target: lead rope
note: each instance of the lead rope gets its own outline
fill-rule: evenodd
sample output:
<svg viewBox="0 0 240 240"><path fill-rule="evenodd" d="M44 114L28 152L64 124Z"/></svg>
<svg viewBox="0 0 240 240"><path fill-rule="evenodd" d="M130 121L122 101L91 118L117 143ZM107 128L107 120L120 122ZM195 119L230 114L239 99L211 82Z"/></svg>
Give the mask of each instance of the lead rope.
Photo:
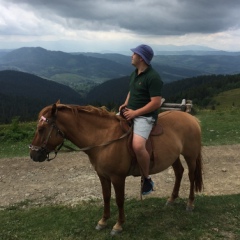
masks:
<svg viewBox="0 0 240 240"><path fill-rule="evenodd" d="M140 191L140 200L142 201L143 200L142 193L143 186L144 182L144 176L141 169L140 164L139 166L139 170L141 174L141 178Z"/></svg>
<svg viewBox="0 0 240 240"><path fill-rule="evenodd" d="M142 201L143 200L142 195L143 181L144 183L143 175L141 175L141 182L140 187L141 185L140 190L140 200Z"/></svg>

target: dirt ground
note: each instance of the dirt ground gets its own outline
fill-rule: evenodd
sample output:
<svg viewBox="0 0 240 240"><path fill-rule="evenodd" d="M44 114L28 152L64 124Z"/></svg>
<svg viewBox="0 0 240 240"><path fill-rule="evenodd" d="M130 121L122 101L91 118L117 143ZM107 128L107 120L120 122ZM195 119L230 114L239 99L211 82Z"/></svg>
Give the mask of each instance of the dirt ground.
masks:
<svg viewBox="0 0 240 240"><path fill-rule="evenodd" d="M34 162L28 158L16 158L0 159L0 210L8 206L27 200L31 200L31 204L35 205L40 204L59 203L69 205L74 205L79 203L84 200L102 198L100 184L99 180L86 155L80 152L73 152L69 153L60 153L57 158L49 162L38 163ZM200 194L209 195L217 195L240 194L240 144L235 145L203 147L204 171L204 191ZM174 174L171 167L163 172L152 176L157 190L145 197L166 197L170 196L173 186L174 180ZM140 199L140 177L128 177L126 181L126 198L135 198ZM185 170L180 191L180 197L187 198L189 189L188 173L187 168L184 163Z"/></svg>

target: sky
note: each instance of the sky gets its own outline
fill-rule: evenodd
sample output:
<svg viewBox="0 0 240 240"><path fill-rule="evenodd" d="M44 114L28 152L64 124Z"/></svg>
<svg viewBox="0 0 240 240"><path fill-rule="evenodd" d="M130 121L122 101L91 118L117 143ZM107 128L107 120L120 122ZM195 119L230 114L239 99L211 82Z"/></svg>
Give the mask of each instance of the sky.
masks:
<svg viewBox="0 0 240 240"><path fill-rule="evenodd" d="M22 47L42 47L49 50L58 50L68 52L99 52L108 51L117 52L126 51L140 44L147 44L158 50L161 46L173 45L178 46L194 45L203 46L226 51L240 51L240 0L0 0L0 49L14 49Z"/></svg>

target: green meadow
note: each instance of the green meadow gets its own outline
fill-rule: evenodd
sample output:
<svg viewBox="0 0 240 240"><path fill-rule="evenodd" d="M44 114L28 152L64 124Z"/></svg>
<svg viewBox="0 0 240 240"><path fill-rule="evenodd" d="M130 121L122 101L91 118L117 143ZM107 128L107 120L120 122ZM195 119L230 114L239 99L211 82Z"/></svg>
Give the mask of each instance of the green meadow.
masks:
<svg viewBox="0 0 240 240"><path fill-rule="evenodd" d="M130 239L143 240L147 239L182 240L190 239L194 240L213 239L240 239L240 231L239 227L240 219L240 194L228 196L198 196L196 199L196 209L192 212L185 211L185 201L181 199L172 207L165 207L166 199L160 198L148 198L141 201L132 199L125 202L126 222L124 225L124 231L115 239ZM101 215L102 207L97 200L89 202L85 202L74 207L62 206L57 205L33 207L28 208L28 202L19 204L0 211L0 240L7 240L13 239L20 240L51 240L59 239L66 240L87 239L91 240L96 239L113 239L110 233L112 227L115 223L117 215L117 209L114 202L111 203L112 216L108 223L109 225L106 229L99 231L94 229Z"/></svg>
<svg viewBox="0 0 240 240"><path fill-rule="evenodd" d="M240 109L240 88L236 88L238 89L234 89L227 91L225 91L219 94L215 97L214 96L214 100L216 103L216 110L227 110L225 111L236 109Z"/></svg>

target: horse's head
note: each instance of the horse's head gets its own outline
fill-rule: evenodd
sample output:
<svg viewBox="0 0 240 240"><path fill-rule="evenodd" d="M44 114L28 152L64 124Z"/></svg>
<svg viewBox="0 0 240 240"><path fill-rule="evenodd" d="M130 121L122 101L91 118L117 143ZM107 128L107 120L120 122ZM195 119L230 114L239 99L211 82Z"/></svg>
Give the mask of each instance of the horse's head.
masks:
<svg viewBox="0 0 240 240"><path fill-rule="evenodd" d="M41 111L37 127L34 138L32 142L29 147L30 149L30 156L32 160L38 162L42 162L46 160L51 160L56 157L57 152L59 151L64 141L64 134L58 127L56 123L57 117L57 108L56 104L53 104L52 108L45 108L49 110L47 111ZM55 154L54 158L50 158L48 154L52 152L56 153ZM45 115L41 115L42 112Z"/></svg>

